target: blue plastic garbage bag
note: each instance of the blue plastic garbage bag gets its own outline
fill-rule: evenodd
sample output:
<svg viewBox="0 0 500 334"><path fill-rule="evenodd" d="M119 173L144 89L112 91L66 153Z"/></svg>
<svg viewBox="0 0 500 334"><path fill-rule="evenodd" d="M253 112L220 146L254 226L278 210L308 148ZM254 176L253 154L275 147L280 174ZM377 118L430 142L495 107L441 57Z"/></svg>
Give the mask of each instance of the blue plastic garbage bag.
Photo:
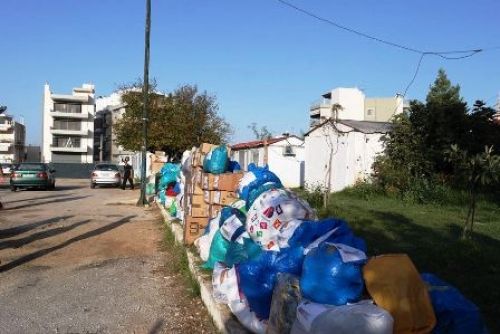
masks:
<svg viewBox="0 0 500 334"><path fill-rule="evenodd" d="M262 251L261 247L250 238L248 237L241 237L240 240L230 243L226 253L225 259L224 263L229 267L231 267L242 262L253 259L260 255Z"/></svg>
<svg viewBox="0 0 500 334"><path fill-rule="evenodd" d="M306 247L311 243L321 237L323 237L326 242L344 244L358 249L364 252L367 252L365 240L355 236L346 222L342 220L329 218L318 221L303 221L295 230L292 236L288 241L288 245L291 247L299 246Z"/></svg>
<svg viewBox="0 0 500 334"><path fill-rule="evenodd" d="M179 164L169 163L165 163L160 172L164 178L166 183L176 182L180 174L180 166Z"/></svg>
<svg viewBox="0 0 500 334"><path fill-rule="evenodd" d="M203 163L203 167L204 171L214 174L221 174L227 171L229 162L228 155L227 147L223 144L212 149L206 156Z"/></svg>
<svg viewBox="0 0 500 334"><path fill-rule="evenodd" d="M159 195L159 199L161 204L164 205L166 201L166 196L165 191L160 191Z"/></svg>
<svg viewBox="0 0 500 334"><path fill-rule="evenodd" d="M429 292L434 310L437 319L437 323L432 332L436 334L471 334L475 333L480 334L484 334L488 333L485 325L482 320L478 307L466 298L454 287L430 273L424 273L420 275L427 284Z"/></svg>
<svg viewBox="0 0 500 334"><path fill-rule="evenodd" d="M248 165L248 172L246 176L241 180L240 185L238 192L239 198L247 202L247 209L248 207L248 201L251 191L267 183L274 183L276 188L282 188L282 184L280 180L273 172L269 171L268 166L262 167L258 167L252 163ZM254 199L259 196L254 195Z"/></svg>
<svg viewBox="0 0 500 334"><path fill-rule="evenodd" d="M230 207L224 207L221 211L221 217L219 223L220 232L225 239L232 242L236 241L242 234L246 232L245 223L246 225L246 216L243 212L236 208Z"/></svg>
<svg viewBox="0 0 500 334"><path fill-rule="evenodd" d="M334 245L325 242L313 249L305 256L300 284L302 293L305 298L317 303L335 305L343 305L356 302L360 300L364 289L364 283L362 273L362 266L365 262L344 262L338 250Z"/></svg>
<svg viewBox="0 0 500 334"><path fill-rule="evenodd" d="M209 257L207 261L203 266L203 268L208 269L213 269L216 262L224 262L226 255L230 242L224 238L219 230L215 234L210 246Z"/></svg>
<svg viewBox="0 0 500 334"><path fill-rule="evenodd" d="M251 309L259 319L268 319L269 317L273 291L277 278L278 273L289 273L295 275L300 276L302 269L302 264L304 257L302 247L297 247L279 251L262 251L256 258L241 263L235 267L237 271L240 282L240 286L246 298Z"/></svg>
<svg viewBox="0 0 500 334"><path fill-rule="evenodd" d="M282 184L281 183L271 182L267 182L257 187L250 190L247 201L246 202L246 209L249 210L252 205L259 196L265 192L266 192L273 189L279 189L283 188Z"/></svg>
<svg viewBox="0 0 500 334"><path fill-rule="evenodd" d="M228 171L234 173L242 170L241 165L236 161L234 161L230 160L228 166Z"/></svg>

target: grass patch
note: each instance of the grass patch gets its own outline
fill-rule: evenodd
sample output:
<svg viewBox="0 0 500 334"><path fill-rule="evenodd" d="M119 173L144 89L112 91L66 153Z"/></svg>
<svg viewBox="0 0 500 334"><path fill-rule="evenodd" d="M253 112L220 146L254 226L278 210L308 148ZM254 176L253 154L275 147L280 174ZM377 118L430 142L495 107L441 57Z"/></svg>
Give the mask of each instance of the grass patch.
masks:
<svg viewBox="0 0 500 334"><path fill-rule="evenodd" d="M483 198L478 204L478 209L473 240L465 241L460 240L461 229L467 212L467 205L452 201L447 203L416 204L365 189L358 190L348 189L342 192L332 194L327 209L317 207L319 217L335 217L345 219L359 237L363 237L367 243L369 256L390 253L406 253L410 256L420 272L432 272L454 285L467 297L478 305L492 333L500 333L500 326L497 317L500 306L500 290L496 285L500 280L500 258L497 254L500 250L500 205ZM318 194L305 194L305 198L312 197L318 202Z"/></svg>
<svg viewBox="0 0 500 334"><path fill-rule="evenodd" d="M200 296L200 287L198 282L193 276L189 268L189 264L187 255L184 246L177 243L174 235L171 229L165 223L163 227L164 229L163 247L170 255L170 262L166 264L169 269L175 274L179 274L181 276L186 287L192 297L196 297Z"/></svg>

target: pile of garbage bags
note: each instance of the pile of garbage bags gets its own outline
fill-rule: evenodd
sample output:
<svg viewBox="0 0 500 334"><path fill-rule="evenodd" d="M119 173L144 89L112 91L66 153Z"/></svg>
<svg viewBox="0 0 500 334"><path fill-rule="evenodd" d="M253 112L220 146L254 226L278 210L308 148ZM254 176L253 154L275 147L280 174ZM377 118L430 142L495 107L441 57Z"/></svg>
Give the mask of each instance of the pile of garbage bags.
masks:
<svg viewBox="0 0 500 334"><path fill-rule="evenodd" d="M182 206L181 204L183 192L183 182L181 182L181 165L173 163L165 163L159 172L158 189L158 196L160 204L164 206L168 210L171 217L182 217Z"/></svg>
<svg viewBox="0 0 500 334"><path fill-rule="evenodd" d="M420 275L409 257L403 254L396 254L368 257L366 243L353 233L346 221L332 218L318 220L314 211L307 202L283 187L278 177L266 167L257 167L251 163L237 190L239 200L221 210L217 217L210 220L204 234L195 242L206 269L212 270L213 295L216 301L227 305L231 311L247 329L254 333L361 333L378 334L401 333L486 333L479 310L453 287L430 274ZM227 152L218 153L216 148L207 162L207 167L213 172L224 165L218 161L220 156L227 156Z"/></svg>

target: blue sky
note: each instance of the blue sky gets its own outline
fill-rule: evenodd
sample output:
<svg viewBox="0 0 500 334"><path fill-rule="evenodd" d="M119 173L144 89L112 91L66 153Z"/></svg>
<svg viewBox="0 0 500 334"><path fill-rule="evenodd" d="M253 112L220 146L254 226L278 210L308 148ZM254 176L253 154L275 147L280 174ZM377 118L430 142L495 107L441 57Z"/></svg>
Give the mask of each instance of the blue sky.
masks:
<svg viewBox="0 0 500 334"><path fill-rule="evenodd" d="M281 5L275 0L214 0L152 0L151 73L162 90L171 90L182 84L197 84L199 88L217 96L221 112L234 128L233 142L252 138L247 126L253 122L268 126L276 135L285 131L297 132L308 127L309 104L330 88L356 86L364 90L367 96L389 96L402 92L412 76L419 56L355 36L310 18ZM143 74L144 0L2 0L0 4L0 104L8 105L10 113L26 118L29 143L39 144L41 134L41 105L43 85L47 80L55 93L67 93L84 82L96 84L97 95L108 95L120 84L133 81ZM500 2L496 0L414 1L384 0L288 0L294 4L353 28L399 43L426 50L449 50L500 46ZM500 49L462 60L448 61L435 57L426 57L419 74L406 97L423 99L439 68L444 67L451 80L462 85L462 94L469 103L479 98L493 104L500 89Z"/></svg>

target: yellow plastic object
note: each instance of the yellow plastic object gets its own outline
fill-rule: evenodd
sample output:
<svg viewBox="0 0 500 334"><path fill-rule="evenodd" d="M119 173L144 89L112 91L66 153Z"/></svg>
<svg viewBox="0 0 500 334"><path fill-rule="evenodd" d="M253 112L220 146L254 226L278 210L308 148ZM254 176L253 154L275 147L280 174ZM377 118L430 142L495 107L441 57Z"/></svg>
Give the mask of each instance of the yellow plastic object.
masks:
<svg viewBox="0 0 500 334"><path fill-rule="evenodd" d="M436 324L436 320L432 304L425 285L410 258L405 254L390 254L371 258L364 267L363 274L367 290L377 305L390 313L394 319L394 334L421 333L430 333Z"/></svg>

